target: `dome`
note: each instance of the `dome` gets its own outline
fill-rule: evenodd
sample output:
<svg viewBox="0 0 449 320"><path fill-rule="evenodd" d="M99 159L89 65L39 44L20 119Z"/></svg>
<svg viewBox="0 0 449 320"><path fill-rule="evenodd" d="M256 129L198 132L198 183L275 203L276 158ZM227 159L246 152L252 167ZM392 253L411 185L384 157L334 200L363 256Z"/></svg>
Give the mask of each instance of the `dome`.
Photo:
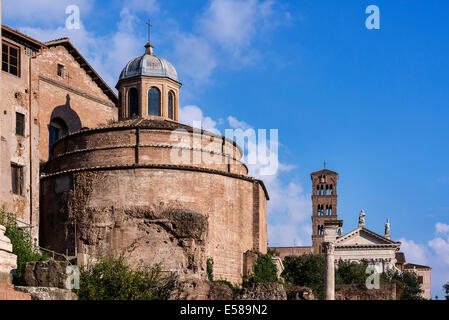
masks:
<svg viewBox="0 0 449 320"><path fill-rule="evenodd" d="M120 75L119 81L125 79L137 76L166 77L173 80L178 82L178 75L175 69L171 63L164 59L153 54L153 46L148 43L145 46L146 50L144 55L135 58L128 62L124 69L122 71Z"/></svg>

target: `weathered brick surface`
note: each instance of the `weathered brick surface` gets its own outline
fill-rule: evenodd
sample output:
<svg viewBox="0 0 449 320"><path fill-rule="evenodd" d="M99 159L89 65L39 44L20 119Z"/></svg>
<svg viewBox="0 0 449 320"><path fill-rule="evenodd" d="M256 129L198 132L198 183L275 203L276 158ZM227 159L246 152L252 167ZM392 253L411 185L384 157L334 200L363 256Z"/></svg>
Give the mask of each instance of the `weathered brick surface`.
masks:
<svg viewBox="0 0 449 320"><path fill-rule="evenodd" d="M125 251L129 262L136 264L143 262L147 264L162 263L166 269L204 278L207 257L214 258L214 274L216 279L225 279L235 283L241 282L244 266L244 252L255 249L263 252L267 251L266 206L267 197L262 182L246 176L246 167L237 162L229 173L227 167L220 164L208 163L200 158L200 163L185 165L174 165L170 158L171 148L141 146L142 141L150 142L154 140L169 146L174 143L170 138L170 130L128 129L113 127L106 131L88 131L70 136L58 142L55 148L55 158L46 165L46 172L51 175L42 178L43 197L41 227L41 243L59 252L65 252L66 248L73 254L75 241L79 252L95 255L110 250ZM173 221L175 216L166 214L174 210L180 214L186 214L184 221ZM192 147L187 150L192 158L203 152ZM240 155L240 151L230 142L226 141L235 155ZM107 150L95 150L102 140L106 142ZM212 141L211 148L221 152L224 148ZM77 222L76 230L69 225L73 220ZM181 235L176 231L181 229L189 230ZM195 236L195 227L203 232ZM62 170L76 170L71 173L59 172ZM205 218L200 224L197 215ZM124 144L131 144L131 147L120 147ZM74 148L80 152L71 153ZM193 225L188 221L197 221Z"/></svg>
<svg viewBox="0 0 449 320"><path fill-rule="evenodd" d="M396 286L395 282L390 284L381 284L379 289L367 289L365 285L337 285L335 289L335 300L396 300Z"/></svg>
<svg viewBox="0 0 449 320"><path fill-rule="evenodd" d="M37 49L36 44L32 45L23 37L3 32L3 41L7 41L20 49L20 75L16 76L2 71L0 85L0 205L8 211L13 212L20 220L33 225L32 238L38 237L39 208L39 171L41 162L48 160L49 150L49 123L54 118L59 118L66 122L70 133L85 127L93 127L111 120L117 119L118 115L117 109L113 102L92 79L63 45ZM11 181L11 162L23 166L23 191L21 195L12 194ZM16 135L16 112L25 115L25 136ZM66 74L62 77L57 75L57 63L64 65ZM36 58L32 59L26 52L26 47L31 47L35 50Z"/></svg>
<svg viewBox="0 0 449 320"><path fill-rule="evenodd" d="M0 283L0 300L31 300L31 296L30 294L14 290L14 286L11 284L4 283Z"/></svg>

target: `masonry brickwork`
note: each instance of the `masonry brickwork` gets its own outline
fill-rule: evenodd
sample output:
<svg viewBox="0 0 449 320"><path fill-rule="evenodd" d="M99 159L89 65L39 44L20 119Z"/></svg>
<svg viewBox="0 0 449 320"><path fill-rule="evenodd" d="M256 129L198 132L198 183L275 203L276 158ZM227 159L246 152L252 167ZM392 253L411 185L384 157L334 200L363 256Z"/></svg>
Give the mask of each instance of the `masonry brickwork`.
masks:
<svg viewBox="0 0 449 320"><path fill-rule="evenodd" d="M40 190L39 184L40 166L49 159L50 127L52 121L58 121L66 126L66 133L77 131L85 127L94 127L118 118L117 106L118 100L113 92L96 73L82 56L66 38L47 43L43 43L2 24L2 43L10 45L18 50L18 75L1 71L0 91L1 95L0 106L0 173L0 206L7 211L13 212L20 221L19 226L31 229L32 237L38 239ZM12 189L12 165L21 167L21 191L15 193ZM24 115L24 134L16 134L16 114ZM58 65L63 68L63 72L58 75Z"/></svg>

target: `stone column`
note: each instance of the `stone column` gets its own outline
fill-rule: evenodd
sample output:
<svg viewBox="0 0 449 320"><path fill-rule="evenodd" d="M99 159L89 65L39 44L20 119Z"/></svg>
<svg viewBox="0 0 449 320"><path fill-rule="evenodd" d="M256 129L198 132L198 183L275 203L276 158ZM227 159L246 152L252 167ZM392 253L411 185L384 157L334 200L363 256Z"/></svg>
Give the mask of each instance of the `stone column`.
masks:
<svg viewBox="0 0 449 320"><path fill-rule="evenodd" d="M10 239L5 236L4 234L6 230L5 226L0 225L0 283L4 282L8 283L12 283L12 274L11 272L17 268L17 256L12 253L12 245Z"/></svg>
<svg viewBox="0 0 449 320"><path fill-rule="evenodd" d="M324 269L324 300L335 300L335 277L334 254L334 244L329 242L323 243L324 251L325 262Z"/></svg>

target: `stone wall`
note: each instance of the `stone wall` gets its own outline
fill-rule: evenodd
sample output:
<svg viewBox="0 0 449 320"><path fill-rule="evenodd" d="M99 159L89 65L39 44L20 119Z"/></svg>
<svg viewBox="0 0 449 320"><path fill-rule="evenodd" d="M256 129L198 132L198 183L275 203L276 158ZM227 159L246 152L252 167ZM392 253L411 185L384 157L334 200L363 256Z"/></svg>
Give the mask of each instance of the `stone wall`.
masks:
<svg viewBox="0 0 449 320"><path fill-rule="evenodd" d="M379 289L367 289L365 285L336 285L335 294L335 300L396 300L396 286L395 282L390 284L381 284Z"/></svg>
<svg viewBox="0 0 449 320"><path fill-rule="evenodd" d="M266 203L268 197L262 181L246 176L247 168L239 160L243 154L233 141L204 132L202 136L195 129L168 120L146 119L134 119L113 124L103 128L82 131L59 140L53 148L54 158L45 165L45 176L41 178L42 195L41 244L59 252L75 254L75 244L78 253L85 253L93 256L110 250L125 251L128 259L133 265L142 262L147 264L162 263L166 269L197 277L204 277L207 256L214 258L216 279L224 279L239 284L243 273L244 253L249 250L256 250L266 254L267 248ZM173 163L171 152L185 152L192 163ZM208 162L205 154L235 161L231 164ZM182 129L180 136L174 139L171 133L176 129Z"/></svg>
<svg viewBox="0 0 449 320"><path fill-rule="evenodd" d="M41 244L58 252L65 252L67 247L70 254L74 254L75 241L78 252L93 255L110 250L125 251L130 262L135 264L142 261L148 264L163 263L167 270L186 270L201 277L205 275L205 262L208 256L214 259L214 272L216 279L225 279L238 284L243 273L243 253L251 249L258 240L253 238L254 203L252 198L254 182L222 175L181 169L144 168L118 170L103 170L70 174L63 174L42 179L43 198L41 228ZM262 242L259 246L261 252L266 252L266 242ZM69 221L77 221L77 229L70 228Z"/></svg>
<svg viewBox="0 0 449 320"><path fill-rule="evenodd" d="M307 246L303 247L270 247L269 250L272 251L276 252L282 260L284 260L286 256L300 256L306 254L311 254L312 252L312 247L310 246Z"/></svg>
<svg viewBox="0 0 449 320"><path fill-rule="evenodd" d="M112 100L107 97L103 91L92 79L73 56L63 45L48 47L40 46L38 42L9 29L2 36L3 40L18 47L20 51L20 75L16 76L2 71L0 86L0 206L15 214L18 219L34 226L31 231L33 239L38 237L39 207L39 174L41 162L48 160L49 150L49 125L52 117L58 117L65 120L71 132L78 130L84 127L95 127L99 124L118 119L118 111ZM23 183L22 194L13 194L11 184L11 163L23 166ZM25 135L16 134L16 112L22 113L25 117ZM65 77L57 76L57 63L64 65L65 69ZM26 54L26 47L35 49L35 59ZM17 34L11 37L10 33ZM3 26L2 31L7 29Z"/></svg>
<svg viewBox="0 0 449 320"><path fill-rule="evenodd" d="M31 295L19 292L14 289L14 285L12 285L12 273L17 267L17 259L16 255L12 254L12 246L9 238L8 238L3 234L6 230L5 226L0 225L0 300L31 300Z"/></svg>

